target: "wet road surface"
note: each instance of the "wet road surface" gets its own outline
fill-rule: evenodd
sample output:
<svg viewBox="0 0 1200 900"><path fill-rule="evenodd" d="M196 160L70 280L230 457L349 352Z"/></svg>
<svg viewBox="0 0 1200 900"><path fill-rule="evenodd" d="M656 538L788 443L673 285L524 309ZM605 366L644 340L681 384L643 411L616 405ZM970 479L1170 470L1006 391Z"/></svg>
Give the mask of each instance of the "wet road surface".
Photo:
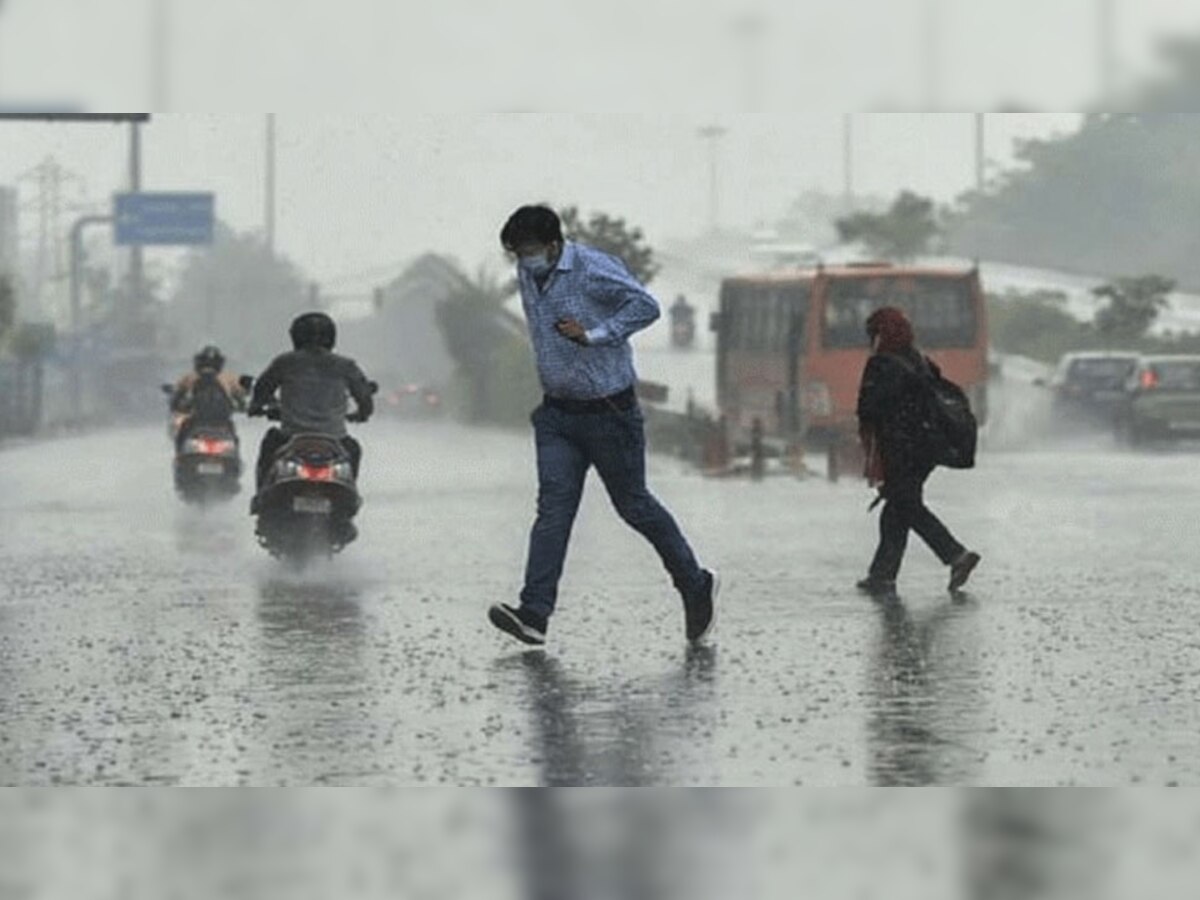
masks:
<svg viewBox="0 0 1200 900"><path fill-rule="evenodd" d="M706 561L722 569L726 584L714 647L685 649L681 608L650 548L616 519L597 484L589 484L547 652L521 653L488 627L484 608L518 592L534 492L531 441L526 435L379 421L359 430L367 452L360 541L336 561L303 574L288 572L255 545L245 497L204 512L183 507L170 489L168 443L159 428L132 429L5 447L0 519L0 781L6 785L497 785L1200 784L1200 593L1192 567L1200 454L1126 454L1104 446L992 454L976 472L935 474L930 503L985 560L966 598L954 603L945 596L945 574L922 545L912 544L896 603L873 603L852 591L873 546L875 522L863 484L776 480L760 483L704 480L669 458L652 462L652 481ZM243 436L251 457L260 431L248 425Z"/></svg>

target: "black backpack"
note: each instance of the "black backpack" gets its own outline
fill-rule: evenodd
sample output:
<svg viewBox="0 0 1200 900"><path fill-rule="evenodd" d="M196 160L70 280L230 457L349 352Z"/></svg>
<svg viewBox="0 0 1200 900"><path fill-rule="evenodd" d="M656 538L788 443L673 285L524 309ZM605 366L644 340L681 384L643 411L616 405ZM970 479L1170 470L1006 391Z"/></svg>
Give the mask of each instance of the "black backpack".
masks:
<svg viewBox="0 0 1200 900"><path fill-rule="evenodd" d="M193 422L197 424L220 424L230 421L233 413L233 403L214 372L202 372L191 390L191 413Z"/></svg>
<svg viewBox="0 0 1200 900"><path fill-rule="evenodd" d="M922 418L923 433L920 442L923 452L929 461L937 465L955 469L972 469L975 465L978 436L978 422L971 408L969 399L961 387L941 375L940 370L930 364L919 369L903 357L891 355L899 364L917 376L926 389L926 414Z"/></svg>

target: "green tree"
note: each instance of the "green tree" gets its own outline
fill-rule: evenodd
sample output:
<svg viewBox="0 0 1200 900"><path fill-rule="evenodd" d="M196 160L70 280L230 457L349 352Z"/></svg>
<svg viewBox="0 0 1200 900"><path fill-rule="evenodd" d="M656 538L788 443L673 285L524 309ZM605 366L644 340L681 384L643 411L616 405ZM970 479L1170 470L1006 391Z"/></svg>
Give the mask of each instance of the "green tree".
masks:
<svg viewBox="0 0 1200 900"><path fill-rule="evenodd" d="M873 254L903 262L928 251L933 241L942 232L933 201L908 191L899 194L888 210L882 213L856 212L835 222L840 239L846 243L863 242Z"/></svg>
<svg viewBox="0 0 1200 900"><path fill-rule="evenodd" d="M618 257L624 261L630 270L644 285L649 285L660 271L653 249L649 245L641 228L630 226L624 218L616 218L603 213L594 213L585 222L577 206L572 206L563 210L561 214L565 235L569 240L578 241Z"/></svg>
<svg viewBox="0 0 1200 900"><path fill-rule="evenodd" d="M1146 275L1132 278L1119 278L1092 291L1093 295L1108 302L1096 314L1094 322L1097 332L1106 339L1125 340L1136 340L1144 337L1159 315L1168 305L1168 296L1176 287L1174 280L1156 275Z"/></svg>

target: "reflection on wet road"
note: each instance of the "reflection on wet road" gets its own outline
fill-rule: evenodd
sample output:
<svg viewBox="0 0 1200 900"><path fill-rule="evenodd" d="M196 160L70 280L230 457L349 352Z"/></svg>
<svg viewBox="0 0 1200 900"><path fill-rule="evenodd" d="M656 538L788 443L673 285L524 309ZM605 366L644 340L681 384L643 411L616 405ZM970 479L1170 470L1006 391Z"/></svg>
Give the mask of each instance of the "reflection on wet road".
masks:
<svg viewBox="0 0 1200 900"><path fill-rule="evenodd" d="M973 783L977 772L980 750L971 747L969 742L975 740L979 708L984 699L979 688L980 672L973 661L978 649L972 640L970 604L950 602L913 614L900 598L879 600L880 630L870 677L871 690L868 735L871 783L883 786L913 786Z"/></svg>

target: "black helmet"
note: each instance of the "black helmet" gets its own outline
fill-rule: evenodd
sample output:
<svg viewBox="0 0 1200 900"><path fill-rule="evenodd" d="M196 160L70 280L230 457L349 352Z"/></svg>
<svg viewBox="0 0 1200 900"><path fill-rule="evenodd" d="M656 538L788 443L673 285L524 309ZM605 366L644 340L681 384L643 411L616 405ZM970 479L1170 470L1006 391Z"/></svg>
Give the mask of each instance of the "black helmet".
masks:
<svg viewBox="0 0 1200 900"><path fill-rule="evenodd" d="M337 334L335 322L326 314L321 312L310 312L297 317L291 324L289 332L295 349L299 350L305 347L314 346L330 350L335 347Z"/></svg>
<svg viewBox="0 0 1200 900"><path fill-rule="evenodd" d="M194 355L193 362L196 371L208 370L219 372L223 369L225 358L217 346L207 345Z"/></svg>

